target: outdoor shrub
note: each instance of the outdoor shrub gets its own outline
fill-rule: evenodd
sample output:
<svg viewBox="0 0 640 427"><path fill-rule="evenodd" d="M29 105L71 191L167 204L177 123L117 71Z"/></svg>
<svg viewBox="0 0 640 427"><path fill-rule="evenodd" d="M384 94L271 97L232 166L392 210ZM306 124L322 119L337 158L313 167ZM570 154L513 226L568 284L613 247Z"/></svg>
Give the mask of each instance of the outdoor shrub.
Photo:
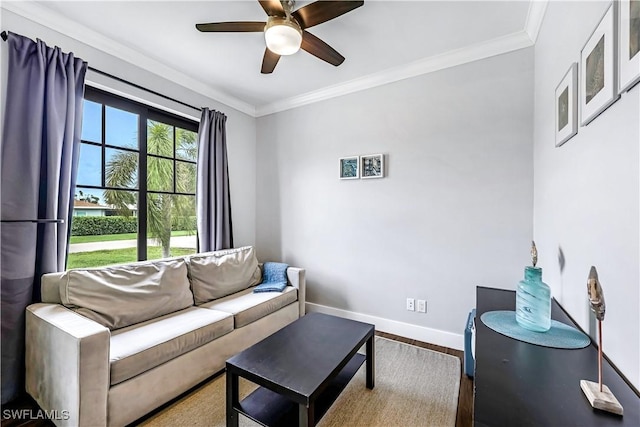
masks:
<svg viewBox="0 0 640 427"><path fill-rule="evenodd" d="M71 236L97 235L131 233L137 233L137 217L109 216L87 216L79 217L77 216L72 218L71 227Z"/></svg>

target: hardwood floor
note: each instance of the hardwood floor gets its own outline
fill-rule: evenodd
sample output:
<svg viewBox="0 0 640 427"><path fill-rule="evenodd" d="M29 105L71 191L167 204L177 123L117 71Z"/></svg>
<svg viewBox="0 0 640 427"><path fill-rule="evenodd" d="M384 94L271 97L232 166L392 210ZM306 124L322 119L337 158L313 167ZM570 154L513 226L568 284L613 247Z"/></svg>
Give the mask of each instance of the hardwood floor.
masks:
<svg viewBox="0 0 640 427"><path fill-rule="evenodd" d="M39 408L36 403L28 396L26 395L8 404L2 406L2 418L1 427L49 427L54 426L52 422L40 419L36 420L5 419L6 410L31 410L34 415ZM456 427L468 427L472 425L473 411L473 381L466 376L461 369L460 388L456 423ZM376 335L386 338L455 356L459 358L461 362L461 367L463 366L463 352L391 334L379 331L376 331Z"/></svg>

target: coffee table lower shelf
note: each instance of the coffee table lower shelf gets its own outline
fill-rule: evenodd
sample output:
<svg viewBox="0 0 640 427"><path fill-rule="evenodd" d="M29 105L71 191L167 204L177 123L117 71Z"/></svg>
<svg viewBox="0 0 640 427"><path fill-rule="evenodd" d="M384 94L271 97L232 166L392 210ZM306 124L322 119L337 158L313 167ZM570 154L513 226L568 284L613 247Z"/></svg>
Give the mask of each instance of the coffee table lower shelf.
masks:
<svg viewBox="0 0 640 427"><path fill-rule="evenodd" d="M271 427L289 427L298 425L299 405L285 397L264 387L260 387L239 403L239 407L234 408L240 413L248 417L261 425ZM356 353L353 357L320 395L315 402L315 423L317 423L328 410L364 362L366 358L364 354Z"/></svg>

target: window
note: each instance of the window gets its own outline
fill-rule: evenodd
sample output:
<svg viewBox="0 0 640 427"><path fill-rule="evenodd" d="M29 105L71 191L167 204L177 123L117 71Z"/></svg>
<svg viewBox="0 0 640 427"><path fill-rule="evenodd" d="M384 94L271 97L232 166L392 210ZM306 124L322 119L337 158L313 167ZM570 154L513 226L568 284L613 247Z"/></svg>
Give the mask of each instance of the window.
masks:
<svg viewBox="0 0 640 427"><path fill-rule="evenodd" d="M87 267L182 255L196 252L195 189L196 185L197 123L92 88L86 87L83 111L83 124L74 205L74 214L68 268Z"/></svg>

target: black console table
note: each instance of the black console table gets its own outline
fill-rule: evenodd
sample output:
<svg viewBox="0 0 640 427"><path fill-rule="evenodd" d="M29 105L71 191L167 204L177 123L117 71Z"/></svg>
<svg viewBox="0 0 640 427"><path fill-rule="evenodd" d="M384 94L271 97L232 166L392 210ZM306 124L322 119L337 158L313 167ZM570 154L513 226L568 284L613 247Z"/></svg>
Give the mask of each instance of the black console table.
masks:
<svg viewBox="0 0 640 427"><path fill-rule="evenodd" d="M607 361L603 359L603 383L608 386L624 408L624 416L619 416L593 409L580 388L579 380L586 379L597 382L597 350L593 343L584 349L574 350L556 349L529 344L502 335L485 326L479 318L484 312L496 310L515 310L515 292L482 287L477 287L475 366L474 389L474 426L640 426L640 398L633 389L614 369ZM575 324L554 299L552 303L552 319L574 326Z"/></svg>

